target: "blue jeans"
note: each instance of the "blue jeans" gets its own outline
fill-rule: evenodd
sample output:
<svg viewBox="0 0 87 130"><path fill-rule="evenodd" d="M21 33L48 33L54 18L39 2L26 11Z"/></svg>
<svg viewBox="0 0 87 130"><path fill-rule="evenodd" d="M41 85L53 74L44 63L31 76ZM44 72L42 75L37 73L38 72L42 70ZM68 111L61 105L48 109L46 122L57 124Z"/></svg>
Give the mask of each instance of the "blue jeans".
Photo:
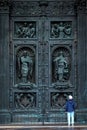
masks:
<svg viewBox="0 0 87 130"><path fill-rule="evenodd" d="M67 112L67 118L69 127L71 125L69 124L74 125L74 112Z"/></svg>

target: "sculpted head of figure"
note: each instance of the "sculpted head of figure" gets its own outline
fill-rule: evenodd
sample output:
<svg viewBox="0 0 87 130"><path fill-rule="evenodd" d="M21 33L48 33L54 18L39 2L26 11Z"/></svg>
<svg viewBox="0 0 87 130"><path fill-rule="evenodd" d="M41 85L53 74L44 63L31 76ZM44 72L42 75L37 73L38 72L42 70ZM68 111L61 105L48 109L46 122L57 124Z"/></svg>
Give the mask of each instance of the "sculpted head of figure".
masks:
<svg viewBox="0 0 87 130"><path fill-rule="evenodd" d="M28 51L24 50L23 55L25 58L27 56L27 52Z"/></svg>
<svg viewBox="0 0 87 130"><path fill-rule="evenodd" d="M62 57L63 55L63 51L60 51L59 53Z"/></svg>

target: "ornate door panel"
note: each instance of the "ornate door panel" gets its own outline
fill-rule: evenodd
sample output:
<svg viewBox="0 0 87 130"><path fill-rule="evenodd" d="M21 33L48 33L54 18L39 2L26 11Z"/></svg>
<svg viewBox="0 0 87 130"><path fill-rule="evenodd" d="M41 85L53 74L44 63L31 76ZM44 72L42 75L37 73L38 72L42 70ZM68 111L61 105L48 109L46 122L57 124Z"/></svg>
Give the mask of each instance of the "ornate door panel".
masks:
<svg viewBox="0 0 87 130"><path fill-rule="evenodd" d="M74 17L68 16L66 11L67 17L61 16L63 17L57 16L60 14L56 14L56 10L52 7L52 2L47 3L47 2L40 3L36 2L35 3L37 6L37 10L31 11L29 9L33 9L33 3L25 2L16 2L13 9L10 20L10 38L11 42L10 49L10 87L10 105L12 120L12 122L31 122L29 123L40 122L44 123L47 122L66 122L66 114L64 111L64 106L68 95L71 94L76 98L76 75L77 71L76 66L77 66L76 61L76 48L74 40L75 40L75 30L76 30ZM24 7L30 6L27 13L26 16L24 10L20 11L20 5ZM51 9L52 8L51 13L49 11L51 5ZM43 11L48 9L48 13ZM53 12L54 9L55 14L51 14ZM56 2L53 3L56 7ZM18 8L15 6L18 5ZM73 12L70 13L73 14Z"/></svg>

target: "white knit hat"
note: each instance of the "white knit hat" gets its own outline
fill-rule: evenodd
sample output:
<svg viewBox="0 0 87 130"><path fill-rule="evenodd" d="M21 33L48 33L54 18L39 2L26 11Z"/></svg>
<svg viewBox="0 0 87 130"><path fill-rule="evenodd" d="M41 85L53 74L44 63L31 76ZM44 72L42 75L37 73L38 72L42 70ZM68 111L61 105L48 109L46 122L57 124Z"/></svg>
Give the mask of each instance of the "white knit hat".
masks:
<svg viewBox="0 0 87 130"><path fill-rule="evenodd" d="M69 99L73 99L72 95L69 95Z"/></svg>

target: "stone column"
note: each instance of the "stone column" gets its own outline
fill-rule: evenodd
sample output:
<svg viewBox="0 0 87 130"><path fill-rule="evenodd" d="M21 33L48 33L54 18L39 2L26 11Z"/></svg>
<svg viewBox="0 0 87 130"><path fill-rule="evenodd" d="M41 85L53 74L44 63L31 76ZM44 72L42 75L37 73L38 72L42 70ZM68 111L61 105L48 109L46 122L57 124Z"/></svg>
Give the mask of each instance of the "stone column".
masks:
<svg viewBox="0 0 87 130"><path fill-rule="evenodd" d="M5 123L9 122L9 116L8 112L9 108L9 11L8 2L5 1L7 0L3 1L5 0L0 0L0 123Z"/></svg>

